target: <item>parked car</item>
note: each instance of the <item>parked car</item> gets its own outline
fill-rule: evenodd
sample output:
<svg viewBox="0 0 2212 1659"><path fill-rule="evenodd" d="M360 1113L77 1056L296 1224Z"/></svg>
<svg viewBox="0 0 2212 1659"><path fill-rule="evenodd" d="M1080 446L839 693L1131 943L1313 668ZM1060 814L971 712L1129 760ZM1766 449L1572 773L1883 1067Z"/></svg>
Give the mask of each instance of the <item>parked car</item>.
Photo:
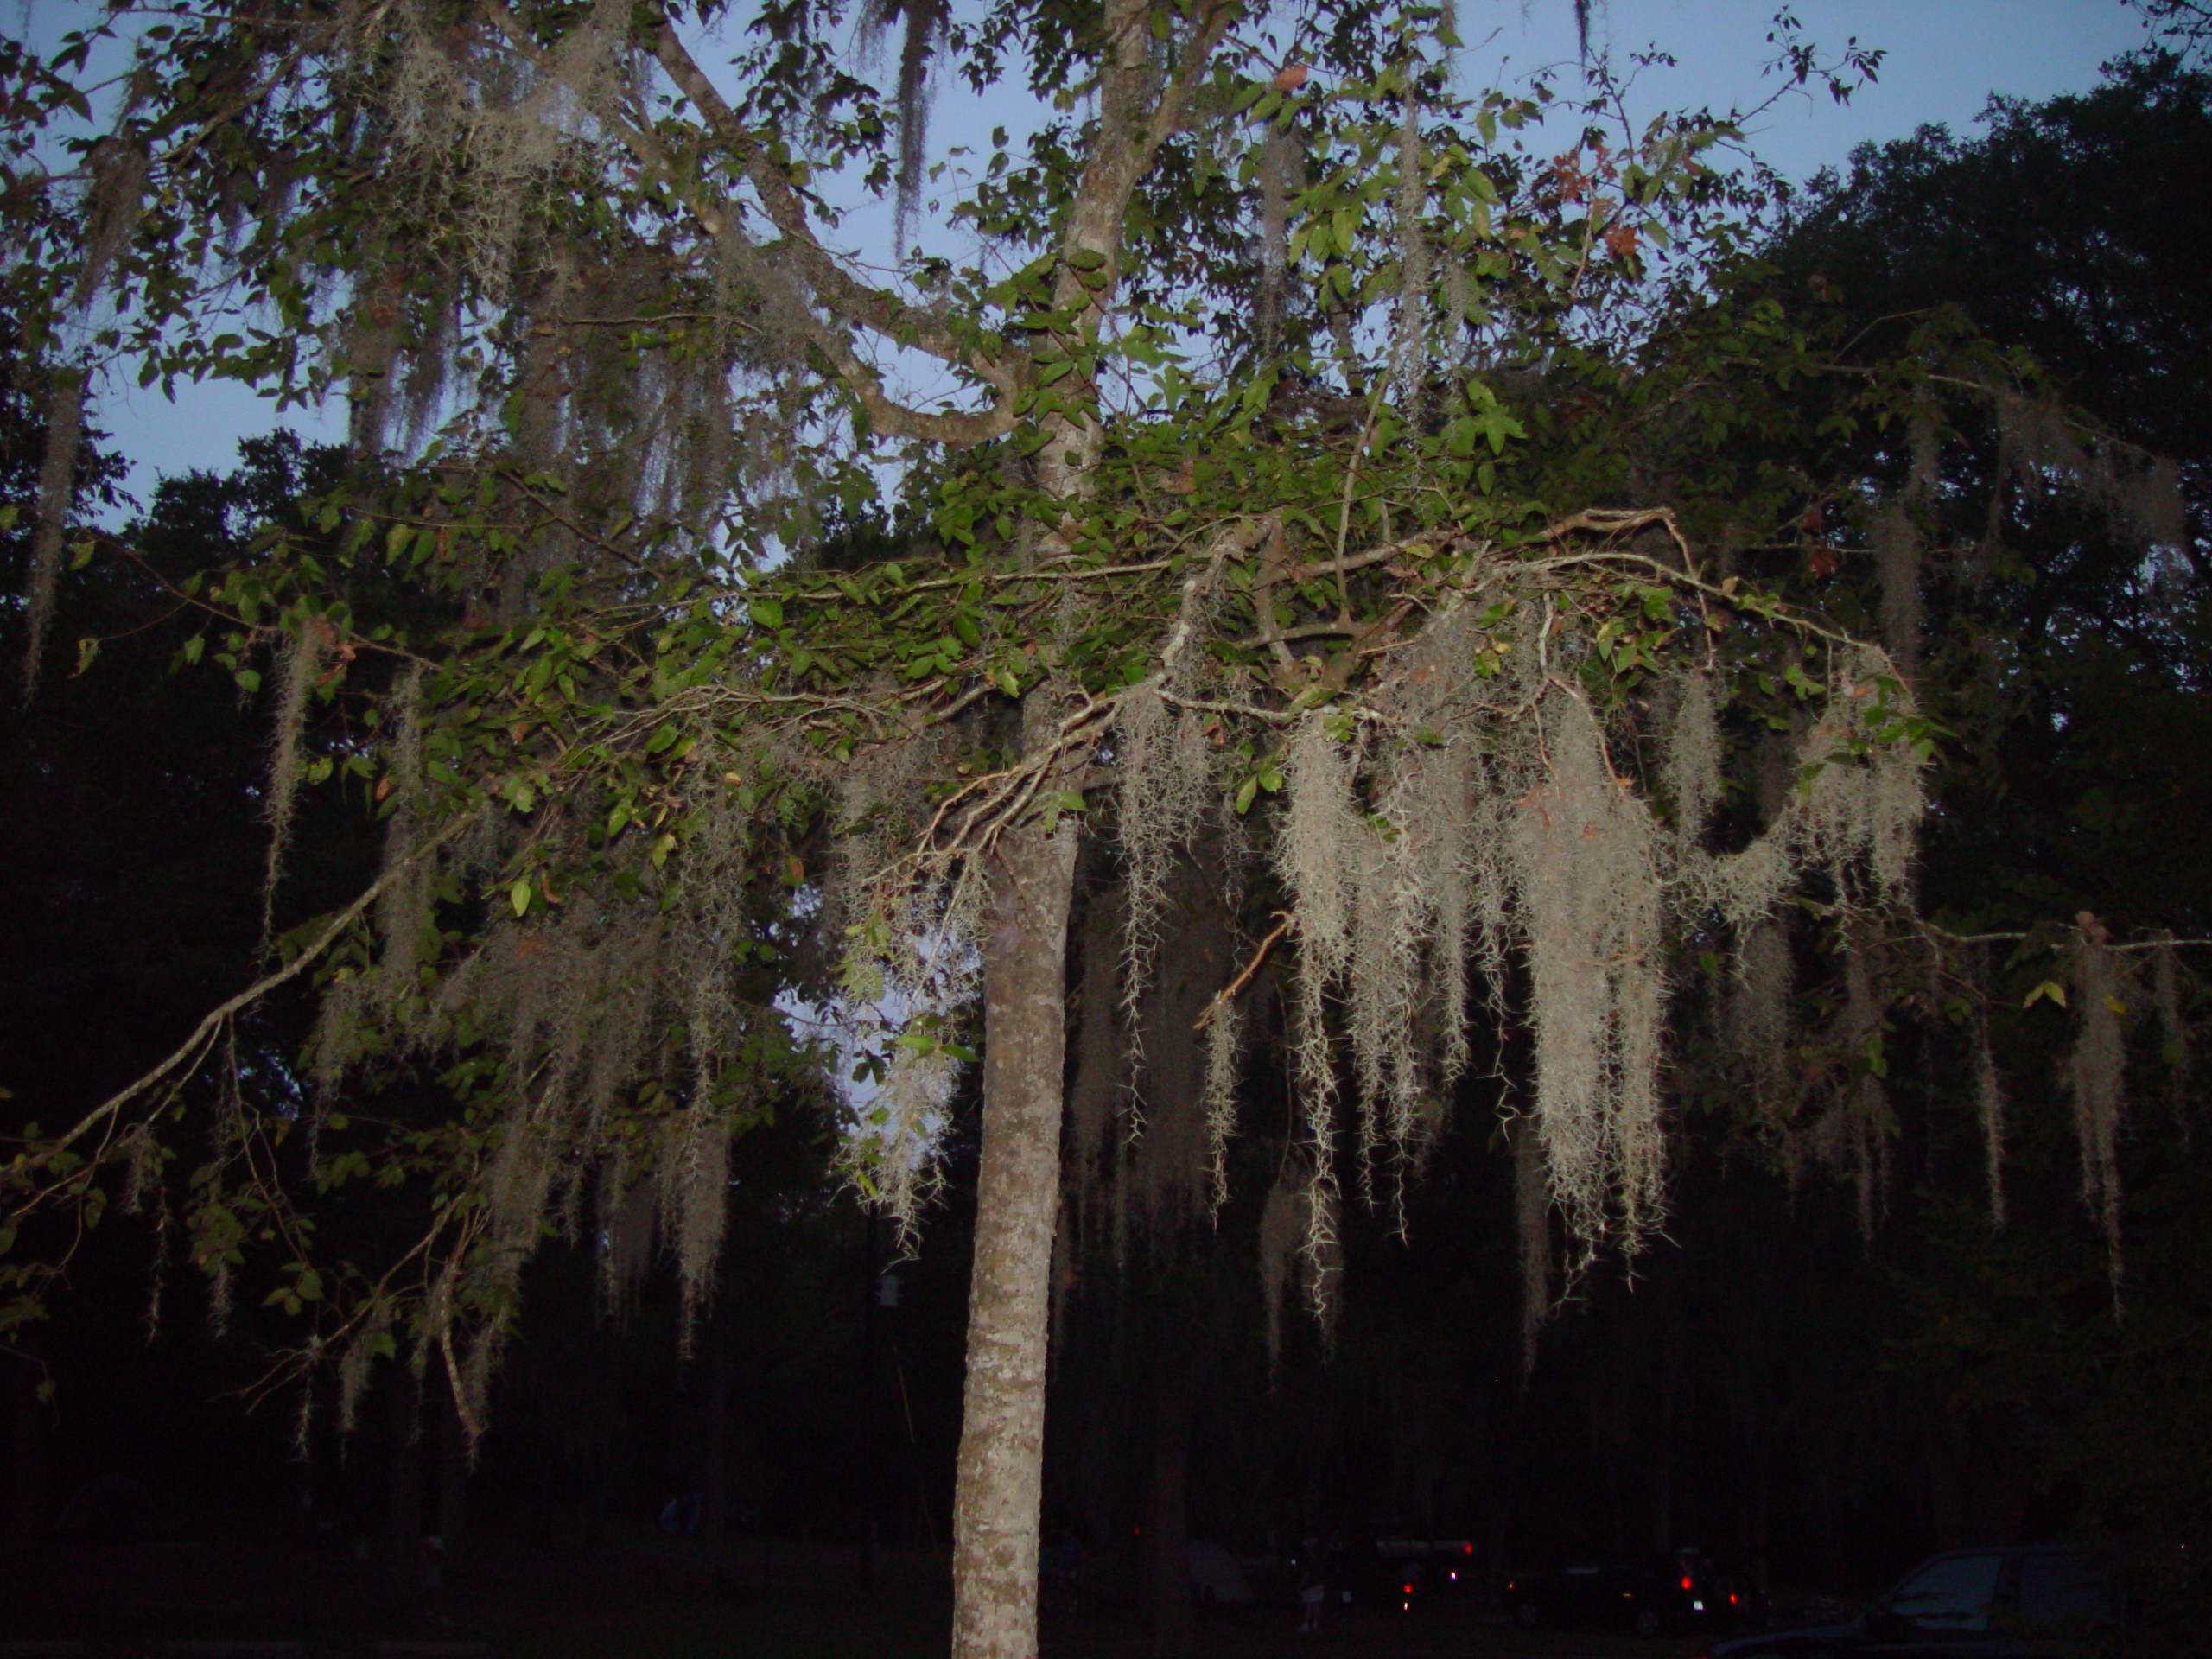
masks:
<svg viewBox="0 0 2212 1659"><path fill-rule="evenodd" d="M1472 1601L1481 1588L1476 1571L1477 1548L1471 1538L1414 1535L1402 1529L1395 1533L1377 1533L1371 1552L1381 1570L1377 1576L1381 1603L1408 1612L1421 1607Z"/></svg>
<svg viewBox="0 0 2212 1659"><path fill-rule="evenodd" d="M1299 1573L1316 1573L1325 1581L1327 1603L1335 1608L1389 1609L1408 1612L1440 1605L1476 1599L1482 1589L1475 1572L1476 1544L1465 1535L1437 1535L1399 1523L1370 1523L1340 1532L1306 1538L1294 1562Z"/></svg>
<svg viewBox="0 0 2212 1659"><path fill-rule="evenodd" d="M2014 1659L2079 1652L2119 1623L2123 1608L2105 1573L2085 1553L2071 1547L2050 1545L1958 1550L1933 1557L1853 1619L1829 1625L1773 1632L1711 1645L1703 1659L1824 1659L1827 1656L1878 1656L1880 1659Z"/></svg>
<svg viewBox="0 0 2212 1659"><path fill-rule="evenodd" d="M1621 1562L1574 1565L1556 1570L1510 1573L1505 1587L1505 1609L1522 1628L1618 1629L1649 1637L1667 1633L1732 1632L1757 1629L1764 1621L1764 1604L1746 1582L1723 1570L1699 1550L1684 1548L1667 1555Z"/></svg>

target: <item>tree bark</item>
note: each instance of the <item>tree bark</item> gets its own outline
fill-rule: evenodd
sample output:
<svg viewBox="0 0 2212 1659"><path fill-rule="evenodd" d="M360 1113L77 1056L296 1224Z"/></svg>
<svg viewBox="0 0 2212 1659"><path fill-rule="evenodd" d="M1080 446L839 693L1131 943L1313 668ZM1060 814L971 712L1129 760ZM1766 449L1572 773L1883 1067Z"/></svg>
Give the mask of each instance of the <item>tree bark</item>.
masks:
<svg viewBox="0 0 2212 1659"><path fill-rule="evenodd" d="M46 1518L46 1408L37 1396L41 1373L29 1355L0 1356L0 1372L5 1376L10 1419L11 1489L7 1535L13 1549L27 1552L43 1533Z"/></svg>
<svg viewBox="0 0 2212 1659"><path fill-rule="evenodd" d="M1186 1484L1190 1401L1179 1382L1161 1381L1155 1392L1154 1433L1154 1478L1149 1587L1152 1604L1153 1650L1156 1659L1185 1659L1192 1652L1192 1613L1189 1583ZM1171 1357L1166 1361L1171 1367L1179 1362Z"/></svg>
<svg viewBox="0 0 2212 1659"><path fill-rule="evenodd" d="M442 1542L445 1560L451 1564L464 1547L467 1526L467 1490L470 1473L467 1438L458 1409L449 1395L441 1404L436 1472L436 1531Z"/></svg>
<svg viewBox="0 0 2212 1659"><path fill-rule="evenodd" d="M395 1595L406 1600L419 1594L423 1505L422 1454L417 1433L417 1408L410 1379L401 1368L394 1365L385 1380L388 1386L386 1430L389 1459L387 1524L390 1583Z"/></svg>
<svg viewBox="0 0 2212 1659"><path fill-rule="evenodd" d="M709 1395L706 1460L702 1485L703 1498L701 1532L719 1562L729 1532L728 1471L728 1374L730 1367L730 1319L717 1307L710 1326L711 1351Z"/></svg>
<svg viewBox="0 0 2212 1659"><path fill-rule="evenodd" d="M963 1419L954 1515L954 1659L1034 1659L1050 1268L1059 1193L1065 957L1076 845L1073 819L1065 817L1049 832L1038 819L1008 827L991 855L991 912L984 952L983 1120ZM1055 712L1049 686L1032 690L1024 707L1024 755L1035 756L1055 738Z"/></svg>
<svg viewBox="0 0 2212 1659"><path fill-rule="evenodd" d="M1035 818L1007 827L993 849L991 929L984 950L983 1120L963 1419L953 1513L954 1659L1034 1659L1046 1374L1052 1249L1058 1217L1065 1039L1066 950L1076 850L1075 820L1063 817L1049 831ZM1115 296L1129 197L1232 14L1224 8L1192 35L1168 97L1157 97L1144 0L1105 0L1098 124L1064 238L1063 252L1101 255L1103 278L1065 262L1055 284L1055 306L1076 314L1066 347L1095 343ZM1096 384L1085 378L1063 383L1064 408L1046 419L1036 479L1046 496L1069 506L1093 494L1103 435ZM1058 743L1057 692L1049 680L1023 700L1021 759L1045 760ZM1047 543L1066 549L1071 522L1041 524Z"/></svg>

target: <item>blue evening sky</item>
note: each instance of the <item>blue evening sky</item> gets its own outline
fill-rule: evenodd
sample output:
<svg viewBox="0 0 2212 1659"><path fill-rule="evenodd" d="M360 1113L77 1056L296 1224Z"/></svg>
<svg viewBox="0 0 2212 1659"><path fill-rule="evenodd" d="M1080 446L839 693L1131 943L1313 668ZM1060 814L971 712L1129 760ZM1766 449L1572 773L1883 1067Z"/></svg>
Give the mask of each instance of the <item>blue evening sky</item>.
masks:
<svg viewBox="0 0 2212 1659"><path fill-rule="evenodd" d="M1803 36L1833 51L1850 37L1888 52L1878 80L1840 108L1823 92L1789 96L1756 125L1755 149L1788 178L1803 181L1822 167L1841 164L1855 144L1905 136L1923 123L1939 122L1968 131L1992 92L2036 99L2094 86L2103 62L2146 41L2139 15L2114 0L1796 0ZM1679 67L1646 71L1635 89L1639 118L1666 108L1752 106L1775 85L1762 73L1777 54L1768 40L1775 0L1603 0L1592 9L1591 47L1619 60L1652 46L1675 57ZM114 385L101 395L94 419L133 464L130 486L143 504L157 476L195 468L226 470L234 460L237 440L275 425L270 405L234 385L181 388L175 405L153 391ZM1569 0L1459 0L1465 84L1506 83L1541 67L1573 63L1577 42ZM948 85L942 87L931 137L940 143L957 142L963 130L1006 119ZM74 8L38 0L26 9L35 35L53 28ZM342 430L342 415L326 426L303 429L329 437Z"/></svg>

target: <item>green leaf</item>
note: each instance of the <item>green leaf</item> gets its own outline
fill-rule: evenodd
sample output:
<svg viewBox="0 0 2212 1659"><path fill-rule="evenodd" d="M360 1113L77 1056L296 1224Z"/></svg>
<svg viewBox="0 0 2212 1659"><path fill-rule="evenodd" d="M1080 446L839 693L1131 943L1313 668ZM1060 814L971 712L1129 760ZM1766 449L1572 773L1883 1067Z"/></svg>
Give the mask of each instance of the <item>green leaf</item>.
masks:
<svg viewBox="0 0 2212 1659"><path fill-rule="evenodd" d="M1336 251L1348 257L1354 253L1357 245L1357 233L1361 211L1357 203L1339 207L1332 215L1330 227Z"/></svg>
<svg viewBox="0 0 2212 1659"><path fill-rule="evenodd" d="M517 879L512 885L508 895L513 915L519 919L526 914L531 903L533 890L532 885L528 876Z"/></svg>

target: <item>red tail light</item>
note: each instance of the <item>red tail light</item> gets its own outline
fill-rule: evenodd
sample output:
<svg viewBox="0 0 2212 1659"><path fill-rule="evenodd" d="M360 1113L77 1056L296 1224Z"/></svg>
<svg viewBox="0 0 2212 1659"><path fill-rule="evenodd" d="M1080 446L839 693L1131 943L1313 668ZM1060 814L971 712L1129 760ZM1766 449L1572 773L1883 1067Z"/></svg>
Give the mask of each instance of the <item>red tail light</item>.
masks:
<svg viewBox="0 0 2212 1659"><path fill-rule="evenodd" d="M1681 1579L1680 1586L1685 1592L1690 1591L1693 1587L1693 1581L1691 1577L1686 1574Z"/></svg>

